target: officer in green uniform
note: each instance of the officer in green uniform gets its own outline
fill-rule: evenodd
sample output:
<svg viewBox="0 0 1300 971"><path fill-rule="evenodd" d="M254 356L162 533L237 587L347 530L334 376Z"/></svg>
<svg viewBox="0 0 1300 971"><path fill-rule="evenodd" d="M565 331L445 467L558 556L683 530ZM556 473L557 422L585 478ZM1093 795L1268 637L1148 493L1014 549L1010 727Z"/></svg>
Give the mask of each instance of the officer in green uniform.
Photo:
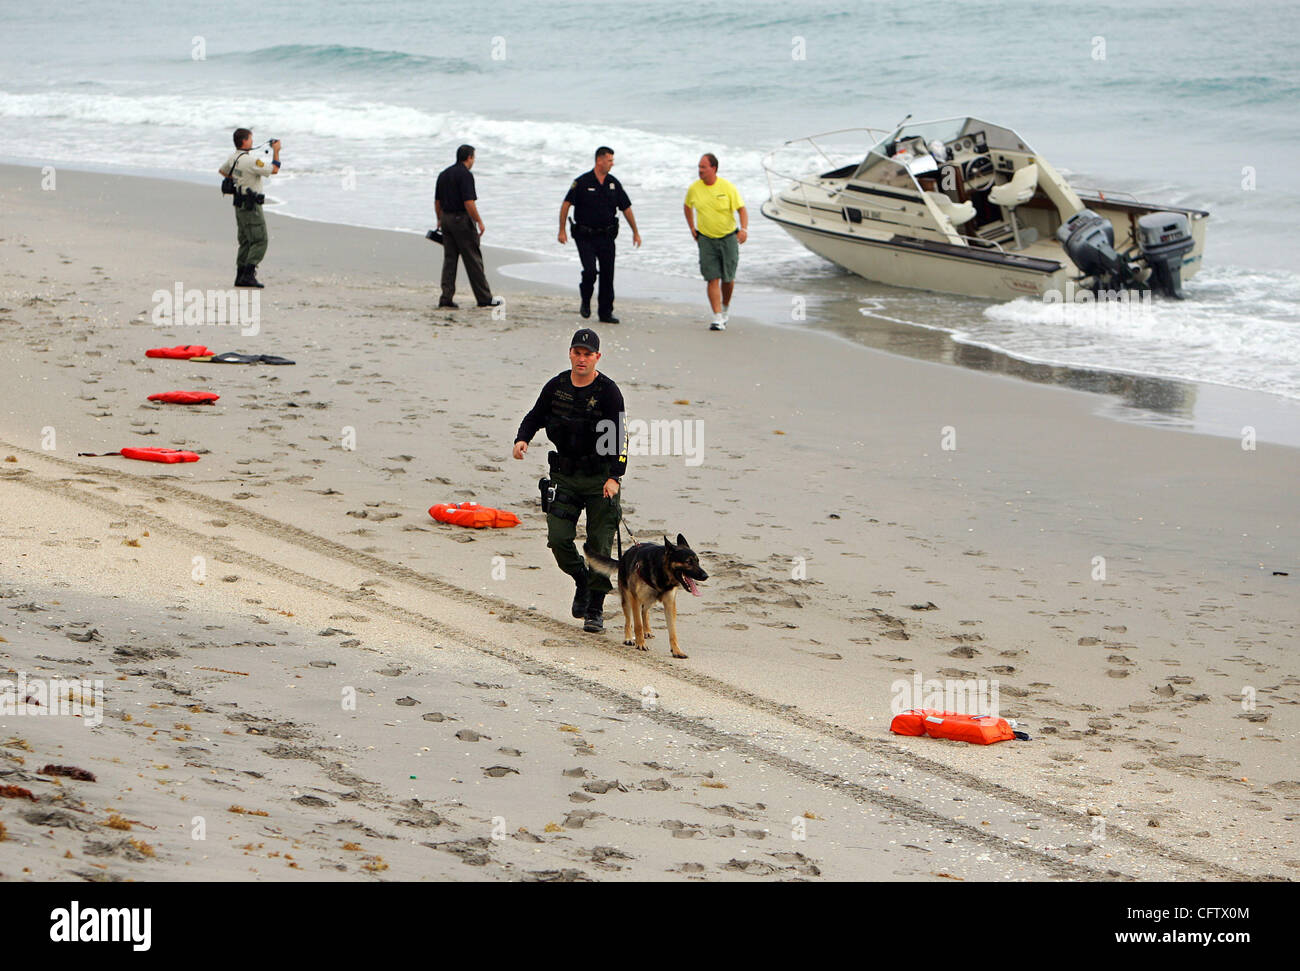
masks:
<svg viewBox="0 0 1300 971"><path fill-rule="evenodd" d="M600 357L598 336L588 328L574 333L569 353L571 368L550 379L519 427L513 451L514 459L522 459L534 434L543 427L555 450L548 457L555 492L547 512L548 544L560 568L576 582L571 615L584 619L584 631L596 633L603 631L603 601L612 588L610 577L588 570L584 558L575 545L578 518L586 512L587 538L593 549L608 557L621 519L620 482L628 461L623 396L614 381L595 369Z"/></svg>
<svg viewBox="0 0 1300 971"><path fill-rule="evenodd" d="M234 130L233 139L236 150L219 169L220 175L233 179L235 189L234 200L239 244L235 287L264 287L256 278L256 270L267 250L268 234L260 200L262 196L262 178L280 172L280 143L279 139L269 142L274 154L270 162L252 152L252 131L244 127Z"/></svg>

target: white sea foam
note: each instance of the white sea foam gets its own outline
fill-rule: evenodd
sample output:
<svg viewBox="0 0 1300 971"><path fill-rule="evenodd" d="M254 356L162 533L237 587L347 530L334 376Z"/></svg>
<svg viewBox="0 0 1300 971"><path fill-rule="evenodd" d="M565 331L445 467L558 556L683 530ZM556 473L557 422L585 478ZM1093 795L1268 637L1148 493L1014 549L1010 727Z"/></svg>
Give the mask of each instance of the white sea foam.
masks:
<svg viewBox="0 0 1300 971"><path fill-rule="evenodd" d="M272 128L327 138L373 139L404 139L439 136L444 130L448 116L390 104L329 98L319 99L289 99L188 95L120 95L76 92L0 93L0 118L47 119L71 119L114 126L131 125L211 131L231 127L230 118L255 118L260 128Z"/></svg>
<svg viewBox="0 0 1300 971"><path fill-rule="evenodd" d="M1271 12L1278 29L1262 35L1249 20L1215 17L1195 1L1177 23L1135 8L1133 18L1176 31L1172 46L1196 49L1214 22L1215 79L1197 80L1197 58L1169 64L1153 87L1147 61L1119 58L1062 74L1058 48L1022 49L1013 72L1001 61L971 62L965 53L1002 40L994 18L936 34L932 24L963 15L958 0L937 0L923 12L902 7L888 25L844 13L842 4L813 0L792 13L787 0L756 0L717 21L735 34L733 44L690 29L699 13L683 2L630 4L601 28L606 54L595 72L579 37L580 13L509 0L479 34L448 25L436 11L391 0L375 0L359 20L355 10L317 5L281 9L269 22L253 0L230 0L221 10L230 23L260 23L256 39L208 36L207 62L191 60L193 29L177 30L169 17L141 17L111 0L46 7L10 18L0 42L0 136L10 157L31 164L102 166L211 182L216 206L215 165L230 153L229 131L241 124L285 139L285 172L273 182L279 210L309 218L379 227L423 227L431 221L433 178L463 141L480 148L475 170L491 243L573 258L555 242L556 216L568 181L589 166L595 145L613 145L646 244L635 252L620 235L619 267L699 280L696 255L682 220L681 201L701 153L714 150L748 202L753 233L742 251L740 279L810 296L879 295L875 315L949 331L955 338L1043 361L1190 377L1300 396L1294 302L1300 293L1290 253L1300 201L1286 166L1300 141L1284 115L1294 96L1287 28L1297 21L1285 4ZM769 191L761 154L810 131L869 124L887 127L906 110L923 119L966 110L1016 127L1061 170L1077 169L1080 182L1213 211L1205 270L1188 284L1189 302L1128 314L1018 302L999 306L932 294L907 295L850 278L799 246L757 212ZM858 135L825 141L831 161L798 144L779 153L778 163L793 176L825 171L865 149ZM1205 120L1221 117L1227 104L1239 130L1270 132L1267 143L1226 139ZM1090 37L1095 11L1071 8L1056 12L1066 35ZM790 56L794 36L806 41L806 61ZM867 51L866 60L841 57L843 50Z"/></svg>
<svg viewBox="0 0 1300 971"><path fill-rule="evenodd" d="M1124 370L1231 385L1300 398L1300 275L1282 272L1258 272L1232 267L1213 267L1186 282L1187 301L1168 300L1080 303L1050 303L1024 298L986 308L981 317L956 330L963 341L997 347L1016 356L1038 361Z"/></svg>

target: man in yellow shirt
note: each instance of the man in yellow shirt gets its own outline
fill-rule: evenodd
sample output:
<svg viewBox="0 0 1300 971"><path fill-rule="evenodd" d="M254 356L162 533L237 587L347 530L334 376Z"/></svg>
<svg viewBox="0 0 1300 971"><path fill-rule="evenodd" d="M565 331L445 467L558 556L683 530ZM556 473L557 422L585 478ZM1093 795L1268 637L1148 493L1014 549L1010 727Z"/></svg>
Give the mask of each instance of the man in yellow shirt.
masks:
<svg viewBox="0 0 1300 971"><path fill-rule="evenodd" d="M684 202L685 220L698 246L701 273L707 282L707 291L713 317L710 329L717 331L725 330L739 257L739 245L747 240L747 212L741 195L733 183L717 176L718 160L715 154L706 153L698 163L699 179L689 187ZM735 225L738 214L739 228Z"/></svg>

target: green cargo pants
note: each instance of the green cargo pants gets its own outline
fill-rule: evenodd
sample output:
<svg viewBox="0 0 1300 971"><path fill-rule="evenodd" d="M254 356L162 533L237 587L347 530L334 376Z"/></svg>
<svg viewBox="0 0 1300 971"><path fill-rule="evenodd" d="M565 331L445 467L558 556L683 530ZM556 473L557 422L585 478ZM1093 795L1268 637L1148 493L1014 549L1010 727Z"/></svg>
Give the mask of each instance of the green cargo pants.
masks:
<svg viewBox="0 0 1300 971"><path fill-rule="evenodd" d="M261 204L249 209L239 207L235 208L239 246L236 264L240 266L249 265L256 266L260 264L268 248L268 234Z"/></svg>
<svg viewBox="0 0 1300 971"><path fill-rule="evenodd" d="M580 475L562 475L552 472L551 477L557 485L557 496L547 516L548 544L561 570L575 579L587 572L584 555L575 544L578 516L586 510L587 540L595 551L609 557L621 516L620 494L606 500L602 494L607 475L603 473ZM612 588L611 578L591 570L589 578L589 588L592 594L608 594ZM564 493L575 498L571 504L559 501Z"/></svg>

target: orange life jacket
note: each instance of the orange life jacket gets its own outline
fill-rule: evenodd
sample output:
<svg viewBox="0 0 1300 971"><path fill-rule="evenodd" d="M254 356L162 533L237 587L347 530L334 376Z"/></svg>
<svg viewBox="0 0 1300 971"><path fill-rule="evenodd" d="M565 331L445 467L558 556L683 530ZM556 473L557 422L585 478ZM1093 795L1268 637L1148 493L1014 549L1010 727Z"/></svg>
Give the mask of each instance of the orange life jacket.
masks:
<svg viewBox="0 0 1300 971"><path fill-rule="evenodd" d="M200 456L193 452L157 447L125 447L120 450L120 454L127 458L166 463L197 462Z"/></svg>
<svg viewBox="0 0 1300 971"><path fill-rule="evenodd" d="M521 521L515 514L479 505L473 502L464 502L457 504L436 503L428 511L432 518L439 521L468 527L479 528L487 527L506 528L518 525Z"/></svg>
<svg viewBox="0 0 1300 971"><path fill-rule="evenodd" d="M193 357L210 355L212 352L204 345L180 345L175 347L165 348L154 348L146 351L146 356L152 358L187 359Z"/></svg>
<svg viewBox="0 0 1300 971"><path fill-rule="evenodd" d="M198 404L212 403L218 400L220 396L216 393L196 391L172 391L148 396L148 400L167 403Z"/></svg>
<svg viewBox="0 0 1300 971"><path fill-rule="evenodd" d="M974 716L932 709L911 709L894 716L890 728L892 732L903 735L916 736L927 735L934 738L944 738L978 744L986 744L1015 739L1016 735L1010 723L1005 719L988 715Z"/></svg>

